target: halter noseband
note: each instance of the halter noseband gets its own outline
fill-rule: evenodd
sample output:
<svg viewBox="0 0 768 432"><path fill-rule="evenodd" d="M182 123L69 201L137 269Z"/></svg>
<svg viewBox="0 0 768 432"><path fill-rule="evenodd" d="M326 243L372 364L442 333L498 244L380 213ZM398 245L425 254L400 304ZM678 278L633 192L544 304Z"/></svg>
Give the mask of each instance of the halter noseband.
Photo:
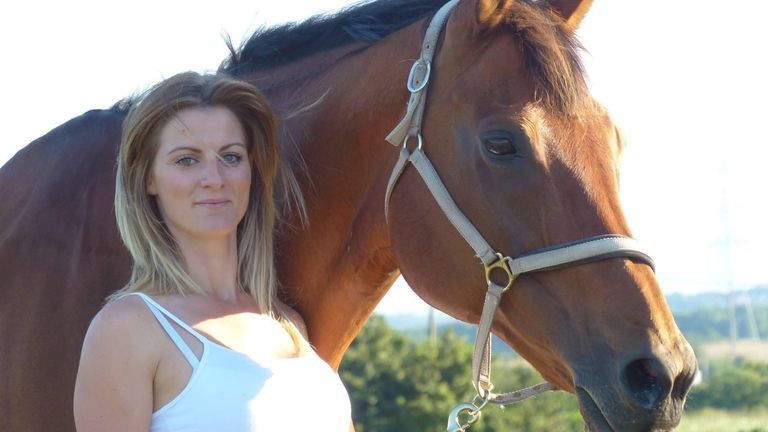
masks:
<svg viewBox="0 0 768 432"><path fill-rule="evenodd" d="M519 275L612 258L626 258L648 264L653 270L654 264L650 256L642 250L634 239L620 235L605 235L586 238L576 242L557 245L512 258L495 251L458 207L423 150L422 145L421 125L424 112L431 68L439 35L451 11L460 0L450 0L435 14L426 33L420 57L413 65L408 78L407 87L411 94L405 116L386 138L393 146L401 146L400 154L391 174L385 196L385 213L388 219L390 197L398 180L409 162L414 165L441 209L452 224L471 247L484 266L488 288L478 326L473 357L473 382L477 395L471 402L461 403L449 415L447 432L464 431L480 417L480 411L488 402L505 406L546 391L555 389L551 383L544 383L513 392L498 394L492 392L493 386L490 379L491 340L490 335L492 321L502 296L512 285ZM495 270L502 270L508 277L503 287L492 281L490 275ZM409 150L407 144L410 139L417 140L414 150Z"/></svg>

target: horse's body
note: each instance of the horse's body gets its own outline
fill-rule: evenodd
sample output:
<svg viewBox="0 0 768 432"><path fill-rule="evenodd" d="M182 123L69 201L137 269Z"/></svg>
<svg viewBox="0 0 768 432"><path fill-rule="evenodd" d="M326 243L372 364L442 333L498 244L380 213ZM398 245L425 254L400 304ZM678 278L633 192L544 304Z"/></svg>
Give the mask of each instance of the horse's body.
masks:
<svg viewBox="0 0 768 432"><path fill-rule="evenodd" d="M311 50L310 35L290 43L311 52L253 59L248 53L263 52L268 36L223 68L258 85L286 118L280 144L307 165L303 182L309 219L307 229L293 219L282 226L278 244L278 268L285 296L305 318L312 344L333 367L338 367L344 352L400 271L424 300L463 321L478 322L486 281L472 253L441 212L411 168L406 170L392 196L388 224L384 214L384 194L398 152L382 139L399 120L408 96L403 86L411 64L419 53L426 18L442 1L416 1L396 19L411 23L370 44L359 28L376 29L383 5L346 17L367 17L345 29L352 37ZM600 234L630 234L618 202L616 167L621 144L607 114L587 95L569 36L588 7L580 2L554 4L566 21L536 7L479 0L464 0L451 15L436 58L424 126L425 148L455 200L495 248L513 256L537 248ZM35 141L0 170L0 331L0 430L72 430L71 396L83 333L105 296L128 280L130 261L117 236L112 205L115 154L125 113L118 108L86 113ZM676 425L695 364L690 348L675 326L651 270L643 264L616 259L522 277L504 297L494 325L495 332L535 366L555 386L578 394L587 425L593 430L666 430ZM284 30L271 33L275 42L292 33Z"/></svg>

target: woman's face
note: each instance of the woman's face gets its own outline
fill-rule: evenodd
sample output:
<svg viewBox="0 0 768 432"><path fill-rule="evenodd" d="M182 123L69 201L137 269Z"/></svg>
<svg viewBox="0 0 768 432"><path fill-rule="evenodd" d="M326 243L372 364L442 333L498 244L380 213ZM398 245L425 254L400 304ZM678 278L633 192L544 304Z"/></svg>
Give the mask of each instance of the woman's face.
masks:
<svg viewBox="0 0 768 432"><path fill-rule="evenodd" d="M159 145L152 167L146 191L155 196L163 219L174 237L208 238L234 236L238 225L247 210L252 175L245 136L242 125L232 111L227 108L214 106L184 109L177 114L159 131Z"/></svg>

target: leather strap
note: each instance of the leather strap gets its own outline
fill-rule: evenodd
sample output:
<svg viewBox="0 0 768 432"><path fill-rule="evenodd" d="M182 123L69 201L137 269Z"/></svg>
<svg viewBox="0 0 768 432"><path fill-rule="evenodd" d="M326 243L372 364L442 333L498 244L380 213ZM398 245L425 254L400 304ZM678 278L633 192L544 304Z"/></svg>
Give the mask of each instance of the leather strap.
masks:
<svg viewBox="0 0 768 432"><path fill-rule="evenodd" d="M412 66L407 85L411 95L406 109L406 113L399 123L385 139L394 146L399 146L405 142L407 136L417 136L420 132L432 62L441 31L451 12L459 0L451 0L442 6L434 16L427 30L422 46L421 56Z"/></svg>

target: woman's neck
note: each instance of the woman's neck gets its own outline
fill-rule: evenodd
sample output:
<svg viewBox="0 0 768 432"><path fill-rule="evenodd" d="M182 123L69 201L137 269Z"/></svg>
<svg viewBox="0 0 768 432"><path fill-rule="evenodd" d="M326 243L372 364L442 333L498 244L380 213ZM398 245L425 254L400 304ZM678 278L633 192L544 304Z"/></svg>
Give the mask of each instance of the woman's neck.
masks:
<svg viewBox="0 0 768 432"><path fill-rule="evenodd" d="M238 267L237 244L235 233L225 238L215 238L205 239L182 236L175 236L178 245L184 260L185 268L189 275L205 293L225 302L236 302L240 290L237 280Z"/></svg>

